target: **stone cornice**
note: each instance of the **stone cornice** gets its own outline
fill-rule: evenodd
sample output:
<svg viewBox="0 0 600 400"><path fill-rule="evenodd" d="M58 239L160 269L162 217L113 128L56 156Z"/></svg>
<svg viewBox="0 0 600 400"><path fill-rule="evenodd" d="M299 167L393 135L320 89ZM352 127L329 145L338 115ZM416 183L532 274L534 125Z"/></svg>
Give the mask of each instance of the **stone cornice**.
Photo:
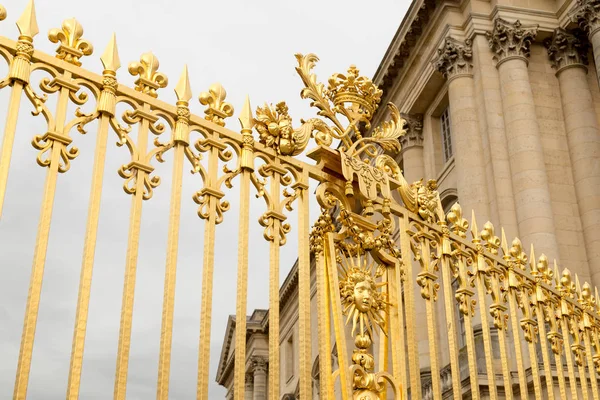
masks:
<svg viewBox="0 0 600 400"><path fill-rule="evenodd" d="M401 116L406 122L405 128L406 130L406 134L400 137L400 140L403 152L406 150L415 146L423 146L423 114L401 114Z"/></svg>
<svg viewBox="0 0 600 400"><path fill-rule="evenodd" d="M569 12L569 16L572 21L577 23L590 37L600 29L600 0L577 0L575 7Z"/></svg>
<svg viewBox="0 0 600 400"><path fill-rule="evenodd" d="M512 23L500 18L494 19L493 31L485 32L490 48L494 54L494 58L497 62L497 66L510 59L519 58L528 62L528 58L530 54L530 47L537 34L538 25L524 25L518 20Z"/></svg>
<svg viewBox="0 0 600 400"><path fill-rule="evenodd" d="M446 79L450 80L458 76L465 75L472 75L473 68L472 59L473 55L472 50L472 44L471 40L461 41L449 36L445 38L442 48L437 50L437 56L433 63L436 70L443 74Z"/></svg>
<svg viewBox="0 0 600 400"><path fill-rule="evenodd" d="M557 74L566 68L577 66L586 68L588 61L589 42L582 31L578 30L570 32L558 27L554 32L552 38L548 38L544 43L547 49L549 58L552 66L556 71Z"/></svg>

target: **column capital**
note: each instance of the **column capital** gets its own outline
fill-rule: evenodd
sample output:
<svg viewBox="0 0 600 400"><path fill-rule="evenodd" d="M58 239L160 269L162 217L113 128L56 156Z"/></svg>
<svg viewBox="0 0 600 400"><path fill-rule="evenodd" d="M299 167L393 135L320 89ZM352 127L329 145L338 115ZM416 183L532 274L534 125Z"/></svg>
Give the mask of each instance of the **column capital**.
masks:
<svg viewBox="0 0 600 400"><path fill-rule="evenodd" d="M252 385L254 381L254 377L253 373L251 373L247 372L245 375L245 384L248 385Z"/></svg>
<svg viewBox="0 0 600 400"><path fill-rule="evenodd" d="M405 126L406 134L400 137L401 147L402 145L402 151L415 146L423 146L423 114L406 114L402 113L401 116L406 122Z"/></svg>
<svg viewBox="0 0 600 400"><path fill-rule="evenodd" d="M259 372L267 373L267 360L263 357L258 356L254 356L251 360L252 362L254 373Z"/></svg>
<svg viewBox="0 0 600 400"><path fill-rule="evenodd" d="M508 60L517 58L522 59L527 63L530 53L530 46L537 34L538 25L524 25L518 20L512 23L500 18L495 18L494 23L493 30L485 33L490 47L494 54L494 58L497 62L496 67Z"/></svg>
<svg viewBox="0 0 600 400"><path fill-rule="evenodd" d="M586 33L591 38L600 28L600 0L577 0L575 7L570 11L569 16L571 20L579 25Z"/></svg>
<svg viewBox="0 0 600 400"><path fill-rule="evenodd" d="M547 39L544 43L547 49L549 58L552 66L556 71L557 76L564 69L576 66L583 67L587 69L589 44L582 31L578 30L570 32L562 28L555 29L552 37Z"/></svg>
<svg viewBox="0 0 600 400"><path fill-rule="evenodd" d="M439 72L443 74L446 79L450 80L456 77L466 75L471 76L473 68L472 59L472 43L470 40L462 41L456 39L450 36L446 37L442 48L438 49L438 54L436 58L433 62L434 66Z"/></svg>

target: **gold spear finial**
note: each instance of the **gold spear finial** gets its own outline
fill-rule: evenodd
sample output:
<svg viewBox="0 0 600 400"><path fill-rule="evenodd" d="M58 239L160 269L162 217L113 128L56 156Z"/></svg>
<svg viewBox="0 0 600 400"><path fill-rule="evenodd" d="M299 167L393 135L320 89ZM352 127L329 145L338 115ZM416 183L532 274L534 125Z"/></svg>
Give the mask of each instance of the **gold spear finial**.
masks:
<svg viewBox="0 0 600 400"><path fill-rule="evenodd" d="M475 213L473 209L472 211L472 214L471 231L473 239L474 240L479 240L479 233L476 221Z"/></svg>
<svg viewBox="0 0 600 400"><path fill-rule="evenodd" d="M242 133L251 133L254 125L255 124L252 112L250 103L249 96L246 96L245 102L240 114L239 119L242 129Z"/></svg>
<svg viewBox="0 0 600 400"><path fill-rule="evenodd" d="M189 80L188 69L187 64L186 64L181 75L179 80L174 90L178 100L178 102L184 102L188 103L192 96L192 93Z"/></svg>
<svg viewBox="0 0 600 400"><path fill-rule="evenodd" d="M531 244L530 249L530 268L532 272L536 272L537 274L537 263L534 251L534 247L533 244Z"/></svg>
<svg viewBox="0 0 600 400"><path fill-rule="evenodd" d="M581 296L581 286L579 281L578 276L579 275L575 274L575 285L576 295L579 300Z"/></svg>
<svg viewBox="0 0 600 400"><path fill-rule="evenodd" d="M104 52L100 58L102 63L105 70L116 72L121 66L120 59L118 53L117 45L116 40L116 35L117 34L113 33L111 39Z"/></svg>
<svg viewBox="0 0 600 400"><path fill-rule="evenodd" d="M34 1L30 0L26 8L21 16L17 21L16 24L19 30L21 36L28 38L32 40L34 36L39 33L39 28L37 24L35 8Z"/></svg>
<svg viewBox="0 0 600 400"><path fill-rule="evenodd" d="M504 228L502 228L501 231L501 237L502 235L501 243L501 247L504 255L507 256L509 255L509 251L508 244L505 233Z"/></svg>

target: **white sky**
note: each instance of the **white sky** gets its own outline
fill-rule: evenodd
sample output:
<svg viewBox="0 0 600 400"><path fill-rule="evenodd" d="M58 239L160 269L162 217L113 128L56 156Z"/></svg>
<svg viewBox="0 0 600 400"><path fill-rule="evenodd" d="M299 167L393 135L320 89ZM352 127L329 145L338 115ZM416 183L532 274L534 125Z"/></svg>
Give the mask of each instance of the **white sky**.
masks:
<svg viewBox="0 0 600 400"><path fill-rule="evenodd" d="M95 2L80 0L36 0L36 6L40 33L35 39L35 47L52 54L56 46L47 40L48 29L58 27L65 18L76 17L85 29L84 37L95 45L94 55L83 59L84 67L101 73L100 57L112 32L116 32L122 67L118 74L119 82L131 85L134 79L127 72L127 64L149 50L154 52L171 83L159 92L159 98L174 104L174 88L184 63L188 64L194 97L190 108L198 115L205 108L196 101L199 94L215 81L223 83L237 116L247 93L254 108L264 102L287 101L295 124L315 114L299 96L301 82L295 71L294 53L316 53L321 59L315 71L323 83L333 72L344 72L350 64L356 64L364 75L372 77L409 5L409 0L347 1L256 1L106 0ZM87 136L71 133L80 152L68 173L59 176L30 380L29 399L61 399L65 396L94 148L96 125L91 123ZM0 399L9 399L12 393L45 172L35 163L36 151L29 144L33 135L46 133L42 118L29 116L30 104L24 99L14 149L4 214L0 223ZM109 141L85 354L80 395L82 399L107 399L112 397L128 225L130 197L121 190L123 180L115 173L120 165L129 161L127 149L114 147L115 135ZM144 203L127 399L148 399L155 396L162 305L171 169L169 154L166 163L156 166L156 174L163 178L152 199ZM198 178L185 173L174 329L170 399L195 399L202 267L203 222L198 218L191 195L202 186ZM235 279L237 260L238 193L235 189L225 193L232 206L217 230L211 350L211 398L223 398L225 391L213 383L228 315L235 313ZM268 307L268 245L256 220L265 209L263 201L252 197L251 224L249 310ZM25 7L26 0L4 0L9 17L0 24L0 34L16 40L18 32L14 23ZM292 226L288 244L282 248L281 281L285 278L296 257L296 212L288 215ZM0 112L5 113L9 88L0 91ZM230 118L227 127L239 131L237 118ZM44 74L36 73L32 82L37 83ZM0 74L6 74L6 65L0 65Z"/></svg>

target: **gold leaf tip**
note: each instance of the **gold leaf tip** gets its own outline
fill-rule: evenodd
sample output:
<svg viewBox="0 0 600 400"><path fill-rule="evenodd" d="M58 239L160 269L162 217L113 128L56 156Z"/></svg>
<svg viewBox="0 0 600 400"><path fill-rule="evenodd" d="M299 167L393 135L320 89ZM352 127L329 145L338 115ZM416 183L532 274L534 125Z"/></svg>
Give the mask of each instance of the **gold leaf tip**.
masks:
<svg viewBox="0 0 600 400"><path fill-rule="evenodd" d="M505 233L504 228L501 228L501 237L502 235L501 242L501 246L504 254L507 255L508 255L509 251L508 248L508 244Z"/></svg>
<svg viewBox="0 0 600 400"><path fill-rule="evenodd" d="M103 54L100 58L105 70L109 70L115 72L121 67L116 40L116 35L114 32Z"/></svg>
<svg viewBox="0 0 600 400"><path fill-rule="evenodd" d="M533 244L531 244L530 249L530 262L533 270L536 266L536 260L534 251L534 247Z"/></svg>
<svg viewBox="0 0 600 400"><path fill-rule="evenodd" d="M34 1L30 0L26 8L20 18L15 22L18 28L21 36L24 36L33 39L33 37L39 33L39 28L37 22Z"/></svg>
<svg viewBox="0 0 600 400"><path fill-rule="evenodd" d="M579 294L581 291L581 287L578 276L579 275L575 274L576 290Z"/></svg>
<svg viewBox="0 0 600 400"><path fill-rule="evenodd" d="M188 69L187 64L186 64L180 77L179 81L176 86L174 90L179 101L183 101L188 102L192 97L192 93L189 80Z"/></svg>
<svg viewBox="0 0 600 400"><path fill-rule="evenodd" d="M473 238L475 239L479 238L479 234L474 210L472 210L472 217L471 230Z"/></svg>
<svg viewBox="0 0 600 400"><path fill-rule="evenodd" d="M7 12L5 7L1 5L0 6L0 21L1 21L5 20L7 16Z"/></svg>
<svg viewBox="0 0 600 400"><path fill-rule="evenodd" d="M246 96L246 98L240 114L239 119L242 129L243 130L251 131L254 125L254 121L252 112L250 102L249 96Z"/></svg>

